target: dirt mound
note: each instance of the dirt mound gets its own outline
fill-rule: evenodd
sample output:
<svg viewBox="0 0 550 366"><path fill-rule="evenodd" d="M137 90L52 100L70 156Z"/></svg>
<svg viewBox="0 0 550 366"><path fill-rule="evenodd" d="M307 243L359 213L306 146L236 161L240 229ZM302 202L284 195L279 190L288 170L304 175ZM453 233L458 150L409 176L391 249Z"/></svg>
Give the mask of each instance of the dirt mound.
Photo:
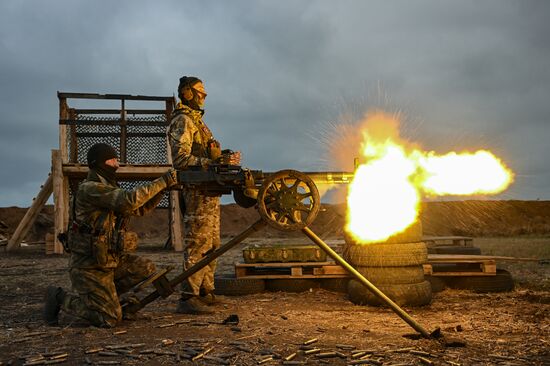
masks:
<svg viewBox="0 0 550 366"><path fill-rule="evenodd" d="M550 201L528 201L511 200L507 201L467 201L435 202L423 203L422 220L425 235L464 235L477 237L486 236L546 235L550 233Z"/></svg>
<svg viewBox="0 0 550 366"><path fill-rule="evenodd" d="M422 207L421 218L425 235L462 235L478 237L493 236L550 235L550 201L512 201L469 201L425 202ZM137 232L142 240L151 241L165 241L168 237L168 210L158 209L149 215L132 219L130 229ZM235 204L228 204L221 207L221 231L223 237L231 237L241 232L257 220L259 216L255 208L245 209ZM322 209L311 228L322 238L341 238L345 221L345 204L323 205ZM47 205L40 214L26 238L30 242L43 240L46 233L53 230L53 206ZM8 227L3 230L7 235L11 235L26 212L27 208L8 207L0 209L0 220ZM257 237L302 237L301 232L282 232L268 227L253 235Z"/></svg>

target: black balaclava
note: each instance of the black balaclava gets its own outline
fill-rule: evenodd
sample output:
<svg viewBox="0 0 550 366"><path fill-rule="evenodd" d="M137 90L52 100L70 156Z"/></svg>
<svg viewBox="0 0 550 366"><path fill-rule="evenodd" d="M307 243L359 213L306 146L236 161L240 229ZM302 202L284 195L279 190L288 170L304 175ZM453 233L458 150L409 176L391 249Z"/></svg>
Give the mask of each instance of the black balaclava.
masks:
<svg viewBox="0 0 550 366"><path fill-rule="evenodd" d="M109 181L110 184L116 185L116 168L106 165L105 162L106 161L113 158L117 158L117 154L115 149L111 146L107 144L103 143L95 143L89 150L87 156L87 160L89 168L94 170L100 175Z"/></svg>
<svg viewBox="0 0 550 366"><path fill-rule="evenodd" d="M204 112L200 107L197 102L197 92L191 86L198 82L203 82L199 78L192 76L184 76L179 79L178 91L178 95L183 104L195 110L199 111ZM191 100L185 98L183 94L185 88L189 88L193 96Z"/></svg>

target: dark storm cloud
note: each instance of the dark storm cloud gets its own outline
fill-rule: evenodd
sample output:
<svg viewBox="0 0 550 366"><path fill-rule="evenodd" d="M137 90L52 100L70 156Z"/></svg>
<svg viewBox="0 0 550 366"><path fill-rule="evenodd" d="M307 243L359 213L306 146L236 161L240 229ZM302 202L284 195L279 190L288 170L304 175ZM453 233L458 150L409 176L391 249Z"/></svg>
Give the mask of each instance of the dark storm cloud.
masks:
<svg viewBox="0 0 550 366"><path fill-rule="evenodd" d="M7 1L0 2L0 126L0 152L2 156L0 206L13 205L27 206L49 173L50 150L58 147L58 116L56 91L173 95L180 75L197 75L205 81L208 96L206 120L225 147L242 150L246 166L267 170L287 168L309 170L322 168L328 122L336 122L338 114L352 109L358 117L370 106L404 111L403 133L428 148L443 152L453 149L488 147L498 153L517 173L516 185L507 193L512 198L550 198L547 186L550 176L545 158L548 154L550 82L549 5L548 1L343 1L156 1Z"/></svg>

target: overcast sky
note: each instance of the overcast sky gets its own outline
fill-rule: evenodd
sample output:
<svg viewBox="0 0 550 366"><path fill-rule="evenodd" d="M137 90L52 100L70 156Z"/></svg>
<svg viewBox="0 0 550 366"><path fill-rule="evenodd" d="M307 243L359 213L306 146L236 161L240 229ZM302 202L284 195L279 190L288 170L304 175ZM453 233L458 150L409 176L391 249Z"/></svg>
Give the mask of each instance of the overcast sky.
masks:
<svg viewBox="0 0 550 366"><path fill-rule="evenodd" d="M50 169L51 149L58 148L58 104L56 91L156 95L173 95L181 75L195 75L204 80L208 95L205 120L223 145L243 152L243 166L268 171L283 169L313 170L326 169L326 146L318 141L330 142L330 129L346 111L362 112L377 107L403 112L403 134L428 150L440 151L488 148L510 165L517 177L514 184L500 199L550 199L550 2L545 0L443 1L298 1L203 1L44 1L4 0L0 2L0 206L29 207Z"/></svg>

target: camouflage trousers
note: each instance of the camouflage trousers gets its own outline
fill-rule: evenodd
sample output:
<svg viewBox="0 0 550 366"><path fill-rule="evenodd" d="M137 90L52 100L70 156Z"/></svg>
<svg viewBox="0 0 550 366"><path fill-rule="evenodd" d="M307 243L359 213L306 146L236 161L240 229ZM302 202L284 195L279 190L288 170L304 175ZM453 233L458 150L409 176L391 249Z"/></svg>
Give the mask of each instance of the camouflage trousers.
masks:
<svg viewBox="0 0 550 366"><path fill-rule="evenodd" d="M70 269L70 277L72 288L78 295L67 293L62 303L62 310L70 314L87 320L92 324L99 327L112 327L122 319L122 311L119 300L119 295L129 291L132 287L145 279L156 271L155 265L148 259L128 254L124 254L120 257L117 268L84 268L74 267Z"/></svg>
<svg viewBox="0 0 550 366"><path fill-rule="evenodd" d="M196 191L184 191L182 195L185 203L184 226L184 270L188 269L203 258L205 254L220 247L220 201L219 197L206 196ZM193 296L203 295L214 291L214 277L217 261L215 260L188 278L182 285L183 292L182 297L184 299Z"/></svg>

